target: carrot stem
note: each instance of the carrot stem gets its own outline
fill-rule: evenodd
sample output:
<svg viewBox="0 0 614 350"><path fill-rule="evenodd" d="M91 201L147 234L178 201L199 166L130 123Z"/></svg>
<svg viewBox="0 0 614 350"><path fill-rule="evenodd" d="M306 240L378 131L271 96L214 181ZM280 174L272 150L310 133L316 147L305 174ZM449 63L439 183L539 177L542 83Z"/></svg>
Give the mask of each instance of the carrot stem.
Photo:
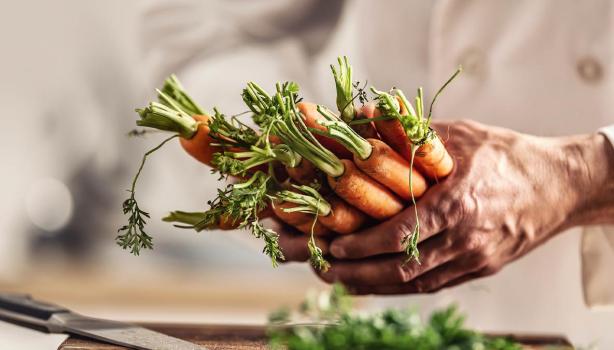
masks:
<svg viewBox="0 0 614 350"><path fill-rule="evenodd" d="M343 163L331 152L320 144L311 133L304 123L296 106L296 89L287 89L287 86L293 87L296 85L277 84L277 92L273 98L255 83L250 82L244 91L243 98L249 108L255 112L254 120L264 129L279 137L282 142L327 174L334 177L342 175L344 171Z"/></svg>
<svg viewBox="0 0 614 350"><path fill-rule="evenodd" d="M182 110L191 115L203 115L207 113L188 95L180 82L176 76L173 74L165 80L165 81L161 90L173 103L171 104L179 106ZM166 104L166 99L160 99L160 103ZM170 105L167 106L171 107Z"/></svg>
<svg viewBox="0 0 614 350"><path fill-rule="evenodd" d="M155 128L156 129L178 133L182 138L191 139L195 134L198 129L198 122L185 112L179 108L173 108L157 102L153 102L145 108L136 110L141 119L136 122L138 126Z"/></svg>
<svg viewBox="0 0 614 350"><path fill-rule="evenodd" d="M339 70L333 65L330 66L335 82L337 94L336 101L337 107L341 115L341 117L345 122L349 122L353 120L355 116L355 108L353 102L354 101L352 79L352 68L348 60L347 56L338 57Z"/></svg>
<svg viewBox="0 0 614 350"><path fill-rule="evenodd" d="M346 123L340 119L325 107L318 105L317 108L318 112L324 117L324 120L319 120L318 123L326 127L327 131L323 131L314 129L310 129L310 131L314 132L333 138L345 146L349 150L363 160L368 158L372 152L372 147L370 143L360 135Z"/></svg>
<svg viewBox="0 0 614 350"><path fill-rule="evenodd" d="M310 186L300 185L301 186L293 185L291 186L302 193L286 190L281 191L274 196L283 201L294 203L299 205L292 208L287 208L283 211L290 212L301 212L310 214L326 216L331 213L331 205L321 196L319 192Z"/></svg>

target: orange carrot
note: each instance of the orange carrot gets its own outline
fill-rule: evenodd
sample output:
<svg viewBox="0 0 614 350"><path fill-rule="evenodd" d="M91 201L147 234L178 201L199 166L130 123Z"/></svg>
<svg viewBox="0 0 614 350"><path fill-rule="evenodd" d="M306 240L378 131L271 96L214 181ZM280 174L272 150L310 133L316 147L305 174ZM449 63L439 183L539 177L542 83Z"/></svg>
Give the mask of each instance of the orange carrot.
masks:
<svg viewBox="0 0 614 350"><path fill-rule="evenodd" d="M221 151L221 147L213 146L212 143L214 142L209 133L208 123L210 119L207 115L195 115L191 117L199 123L198 129L191 138L180 137L180 143L186 152L199 161L207 165L212 166L213 153L214 154Z"/></svg>
<svg viewBox="0 0 614 350"><path fill-rule="evenodd" d="M325 132L325 128L317 122L323 118L317 110L317 104L306 102L300 102L296 104L300 112L304 122L307 127L320 130ZM338 157L344 159L349 159L353 156L345 147L338 142L328 137L317 134L315 134L316 139L326 148L328 149Z"/></svg>
<svg viewBox="0 0 614 350"><path fill-rule="evenodd" d="M275 201L271 207L276 216L283 221L288 224L293 226L297 226L302 224L307 223L312 221L314 216L310 214L304 212L296 211L288 211L286 210L294 208L298 206L297 204L285 201Z"/></svg>
<svg viewBox="0 0 614 350"><path fill-rule="evenodd" d="M330 233L329 229L317 220L314 226L313 223L315 216L306 212L296 211L286 211L289 209L295 208L299 206L299 204L288 202L283 202L277 201L272 204L272 210L278 218L287 224L294 227L301 232L306 234L310 234L313 226L313 235L320 236Z"/></svg>
<svg viewBox="0 0 614 350"><path fill-rule="evenodd" d="M454 162L451 156L443 144L438 134L431 141L419 147L416 152L416 164L423 173L430 178L436 180L441 179L449 175L452 171L454 167Z"/></svg>
<svg viewBox="0 0 614 350"><path fill-rule="evenodd" d="M446 177L453 169L454 163L452 158L445 148L439 136L437 135L428 143L426 143L416 149L415 157L414 161L421 172L431 179L436 180ZM412 151L412 144L405 134L403 127L398 119L381 119L374 122L379 133L383 140L404 157L405 159L410 160ZM373 103L369 103L363 110L368 118L377 118L382 116L381 112ZM403 114L408 110L401 104L400 113Z"/></svg>
<svg viewBox="0 0 614 350"><path fill-rule="evenodd" d="M355 164L364 172L368 175L377 180L405 200L410 200L413 192L414 197L419 198L426 190L428 185L422 175L412 168L413 182L411 192L408 184L408 180L410 175L410 167L407 161L385 143L383 141L375 139L369 139L367 140L372 147L372 152L370 156L364 160L355 155L354 160Z"/></svg>
<svg viewBox="0 0 614 350"><path fill-rule="evenodd" d="M346 234L354 232L361 228L365 223L367 219L366 215L361 212L341 199L334 195L330 195L325 198L331 206L330 214L326 215L322 215L318 216L318 220L326 227L338 233Z"/></svg>
<svg viewBox="0 0 614 350"><path fill-rule="evenodd" d="M415 109L400 89L393 89L390 94L372 89L371 90L378 95L379 101L377 110L382 114L380 121L376 121L376 125L384 140L391 143L396 142L393 146L399 149L404 156L409 155L411 162L415 161L416 165L431 179L436 180L443 178L452 172L454 165L453 159L445 148L440 138L430 125L433 107L437 98L445 88L463 69L459 68L437 92L432 99L427 115L425 117L424 99L422 87L418 89L418 95L415 99ZM401 133L405 134L405 138L399 138ZM399 140L403 140L403 144L399 144ZM409 152L406 151L409 145ZM374 117L378 117L375 112Z"/></svg>
<svg viewBox="0 0 614 350"><path fill-rule="evenodd" d="M347 159L340 159L318 141L306 126L305 113L301 113L295 101L295 91L278 91L274 97L269 96L263 89L250 81L243 95L245 101L253 112L258 113L258 119L270 126L271 133L277 136L287 145L298 152L315 166L327 175L327 181L332 189L342 198L366 214L377 219L383 219L391 217L403 209L403 203L399 198L382 185L358 169L353 162ZM315 105L303 103L303 110L308 107L310 118L320 129L325 128L316 120L323 120ZM319 114L319 118L313 113L313 109ZM318 130L314 127L311 131Z"/></svg>
<svg viewBox="0 0 614 350"><path fill-rule="evenodd" d="M373 122L368 123L351 124L351 126L358 134L364 138L369 139L380 139L380 136ZM368 103L363 106L357 110L355 120L365 120L370 118L368 113L374 113L370 110L373 109L374 105L373 103Z"/></svg>
<svg viewBox="0 0 614 350"><path fill-rule="evenodd" d="M359 135L347 124L325 107L317 106L318 110L324 119L320 124L326 127L326 134L343 144L354 156L354 162L362 171L394 192L402 198L406 200L419 197L426 191L427 184L422 175L413 169L408 162L384 142L378 139L364 139ZM413 181L408 180L413 177Z"/></svg>
<svg viewBox="0 0 614 350"><path fill-rule="evenodd" d="M374 124L382 140L388 144L393 149L406 159L409 161L411 157L411 142L409 141L401 124L397 119L389 118L391 119L381 119L382 115L381 110L377 108L376 103L372 102L364 105L361 111L368 118L375 119Z"/></svg>
<svg viewBox="0 0 614 350"><path fill-rule="evenodd" d="M323 236L327 235L331 233L331 230L329 229L325 226L319 221L313 222L314 218L312 217L311 221L295 226L294 227L301 232L305 234L311 234L311 233L313 229L313 235L316 236Z"/></svg>
<svg viewBox="0 0 614 350"><path fill-rule="evenodd" d="M403 204L400 199L372 178L365 174L356 167L352 161L344 159L341 161L343 165L343 173L338 176L327 175L328 182L332 189L342 198L360 210L376 219L383 220L391 217L400 212L403 208Z"/></svg>

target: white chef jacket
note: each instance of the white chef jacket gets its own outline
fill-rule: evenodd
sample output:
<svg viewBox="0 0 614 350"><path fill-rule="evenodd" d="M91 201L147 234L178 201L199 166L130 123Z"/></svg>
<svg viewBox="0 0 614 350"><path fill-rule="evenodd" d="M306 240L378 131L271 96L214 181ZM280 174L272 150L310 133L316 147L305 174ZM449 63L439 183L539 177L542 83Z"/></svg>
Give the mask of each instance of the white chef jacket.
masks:
<svg viewBox="0 0 614 350"><path fill-rule="evenodd" d="M179 6L153 7L145 15L145 49L156 83L170 72L177 72L198 99L232 113L244 110L238 95L248 78L271 88L274 81L291 80L299 82L306 99L334 106L334 88L328 65L339 55L348 55L354 67L355 78L384 89L396 86L411 94L421 84L431 93L446 80L460 63L465 71L441 97L435 111L436 119L466 118L541 136L559 136L594 132L602 127L614 124L614 8L608 0L572 1L547 0L403 1L282 1L258 2L243 0L183 4ZM606 348L614 348L614 338L608 330L614 322L614 313L594 314L588 312L582 300L592 306L614 305L614 233L611 227L592 227L584 229L577 228L561 234L530 254L509 265L495 276L429 296L414 297L424 310L453 300L471 312L470 318L475 326L508 331L547 330L565 333L580 344L597 341ZM395 298L379 299L380 305L401 302ZM577 257L581 242L582 260Z"/></svg>

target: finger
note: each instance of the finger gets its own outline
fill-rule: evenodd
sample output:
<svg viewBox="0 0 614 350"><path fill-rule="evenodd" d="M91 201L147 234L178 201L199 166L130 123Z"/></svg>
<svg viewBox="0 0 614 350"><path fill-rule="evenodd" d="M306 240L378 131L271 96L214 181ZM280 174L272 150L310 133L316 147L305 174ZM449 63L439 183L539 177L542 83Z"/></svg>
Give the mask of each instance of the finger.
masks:
<svg viewBox="0 0 614 350"><path fill-rule="evenodd" d="M465 252L457 248L450 236L450 232L436 236L420 244L420 249L423 253L420 262L407 261L407 254L399 254L359 260L338 260L333 262L330 269L321 278L330 283L337 281L348 285L370 285L406 283L458 257Z"/></svg>
<svg viewBox="0 0 614 350"><path fill-rule="evenodd" d="M372 286L350 285L348 289L350 293L358 295L374 294L383 295L409 294L424 293L432 293L440 290L449 283L456 280L461 280L463 276L473 274L480 270L480 268L473 267L473 264L467 264L462 261L455 260L440 266L406 283Z"/></svg>
<svg viewBox="0 0 614 350"><path fill-rule="evenodd" d="M308 260L310 256L308 244L310 237L303 234L297 235L293 234L281 233L279 235L279 243L285 258L284 262L303 262ZM322 255L327 255L329 250L329 243L324 239L319 237L315 237L316 244L322 251Z"/></svg>
<svg viewBox="0 0 614 350"><path fill-rule="evenodd" d="M325 272L318 272L320 277L327 283L332 283L339 282L346 285L372 285L397 283L403 280L402 261L398 256L389 256L385 257L378 257L361 260L342 261L338 260L329 261L331 265L329 269Z"/></svg>
<svg viewBox="0 0 614 350"><path fill-rule="evenodd" d="M416 215L413 207L409 207L391 219L373 227L352 234L340 236L331 243L331 254L340 259L357 259L381 254L402 252L405 248L405 244L401 243L403 239L413 234L416 223ZM459 201L454 200L449 194L447 185L443 183L430 189L417 205L418 218L420 225L419 233L421 242L457 224L461 220L462 210Z"/></svg>
<svg viewBox="0 0 614 350"><path fill-rule="evenodd" d="M487 277L497 272L500 269L489 267L485 267L475 272L464 275L445 284L440 289L450 288L476 279Z"/></svg>

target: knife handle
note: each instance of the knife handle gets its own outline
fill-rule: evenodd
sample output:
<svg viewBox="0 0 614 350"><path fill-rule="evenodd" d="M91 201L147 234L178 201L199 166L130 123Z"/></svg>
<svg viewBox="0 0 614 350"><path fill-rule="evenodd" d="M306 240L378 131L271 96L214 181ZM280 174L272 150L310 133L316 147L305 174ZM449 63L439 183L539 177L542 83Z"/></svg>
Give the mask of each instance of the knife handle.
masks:
<svg viewBox="0 0 614 350"><path fill-rule="evenodd" d="M35 300L28 295L24 294L8 294L0 293L0 318L6 321L38 330L47 332L51 332L53 328L50 318L55 314L70 311L62 307L52 304Z"/></svg>

